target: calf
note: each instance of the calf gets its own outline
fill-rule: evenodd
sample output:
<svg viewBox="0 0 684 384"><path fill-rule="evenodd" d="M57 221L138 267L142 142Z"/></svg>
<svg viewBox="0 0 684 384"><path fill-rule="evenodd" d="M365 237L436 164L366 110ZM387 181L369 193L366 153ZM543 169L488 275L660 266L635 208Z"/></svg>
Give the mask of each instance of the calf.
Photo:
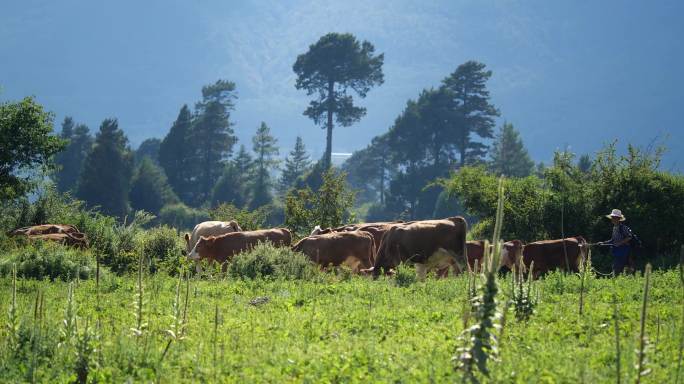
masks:
<svg viewBox="0 0 684 384"><path fill-rule="evenodd" d="M587 246L586 240L580 236L554 240L547 240L530 243L525 245L522 252L522 262L525 268L529 270L531 263L534 262L533 270L533 274L535 278L552 270L558 269L573 272L578 272L580 263L586 256Z"/></svg>
<svg viewBox="0 0 684 384"><path fill-rule="evenodd" d="M323 267L331 266L348 265L354 272L358 272L363 268L371 268L374 258L374 241L372 236L366 232L358 231L349 231L345 232L335 232L326 234L310 236L303 239L292 247L293 251L301 252L307 255L310 259Z"/></svg>
<svg viewBox="0 0 684 384"><path fill-rule="evenodd" d="M260 242L270 242L276 246L289 246L291 242L291 236L290 231L284 228L276 228L272 229L229 233L219 236L201 237L193 248L188 254L189 259L198 261L204 259L218 262L222 264L232 259L232 257L255 246Z"/></svg>
<svg viewBox="0 0 684 384"><path fill-rule="evenodd" d="M224 221L206 221L195 225L191 234L186 233L184 237L186 244L186 254L188 254L194 247L202 236L206 237L223 235L229 233L242 231L242 230L236 221L222 222Z"/></svg>

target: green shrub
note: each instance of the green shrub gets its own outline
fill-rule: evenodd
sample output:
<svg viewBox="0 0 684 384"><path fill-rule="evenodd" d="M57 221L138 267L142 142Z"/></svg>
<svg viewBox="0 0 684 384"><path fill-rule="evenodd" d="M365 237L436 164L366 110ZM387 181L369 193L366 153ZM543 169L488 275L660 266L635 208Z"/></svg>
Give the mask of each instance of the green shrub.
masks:
<svg viewBox="0 0 684 384"><path fill-rule="evenodd" d="M161 226L140 233L138 240L138 246L142 251L145 259L149 264L150 273L154 273L161 269L168 269L164 266L173 266L184 250L184 244L179 234L175 229L165 226Z"/></svg>
<svg viewBox="0 0 684 384"><path fill-rule="evenodd" d="M8 255L0 261L0 276L11 276L13 263L17 265L17 275L24 278L41 279L49 278L50 280L61 279L66 281L77 277L84 280L94 277L96 267L94 258L91 252L72 248L58 244L43 242L36 242L27 246L10 251Z"/></svg>
<svg viewBox="0 0 684 384"><path fill-rule="evenodd" d="M277 248L267 243L266 244L260 243L253 250L241 254L235 257L228 268L229 275L234 278L253 279L271 277L291 280L298 279L309 279L315 276L318 270L316 266L304 255L298 252L294 252L287 247L283 247Z"/></svg>
<svg viewBox="0 0 684 384"><path fill-rule="evenodd" d="M417 282L417 278L416 273L414 268L405 263L401 263L396 269L395 280L395 284L400 287L407 287Z"/></svg>
<svg viewBox="0 0 684 384"><path fill-rule="evenodd" d="M319 189L315 192L308 187L297 190L293 190L288 193L285 200L285 224L298 238L308 235L314 225L319 225L323 228L330 227L336 227L346 222L354 222L354 216L351 212L355 198L355 192L348 189L346 182L346 173L339 173L332 169L323 174L323 182Z"/></svg>
<svg viewBox="0 0 684 384"><path fill-rule="evenodd" d="M235 220L244 231L248 231L257 230L265 227L271 209L270 205L262 206L252 211L245 209L241 209L229 203L222 203L212 210L209 213L212 220L225 221Z"/></svg>
<svg viewBox="0 0 684 384"><path fill-rule="evenodd" d="M159 224L166 225L182 230L188 230L193 228L198 223L204 221L209 220L209 216L206 211L188 207L184 204L181 203L164 206L160 211L159 216Z"/></svg>

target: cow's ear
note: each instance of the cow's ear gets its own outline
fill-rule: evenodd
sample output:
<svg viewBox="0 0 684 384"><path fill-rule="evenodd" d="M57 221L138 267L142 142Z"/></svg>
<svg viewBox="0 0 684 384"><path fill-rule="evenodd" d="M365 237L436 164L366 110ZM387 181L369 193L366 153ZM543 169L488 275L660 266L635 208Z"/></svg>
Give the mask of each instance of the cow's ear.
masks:
<svg viewBox="0 0 684 384"><path fill-rule="evenodd" d="M188 233L185 233L184 236L184 238L186 242L186 244L189 244L190 242L190 237Z"/></svg>

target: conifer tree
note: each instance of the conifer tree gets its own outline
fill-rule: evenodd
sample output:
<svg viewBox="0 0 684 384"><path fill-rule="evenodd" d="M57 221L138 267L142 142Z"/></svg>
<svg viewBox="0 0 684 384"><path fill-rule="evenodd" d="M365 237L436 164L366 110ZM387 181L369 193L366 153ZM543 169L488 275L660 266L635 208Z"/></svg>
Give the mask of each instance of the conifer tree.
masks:
<svg viewBox="0 0 684 384"><path fill-rule="evenodd" d="M58 171L54 175L56 183L57 189L62 192L72 191L76 189L83 162L91 148L93 140L90 134L88 127L82 124L76 125L71 117L65 117L62 126L62 130L60 136L68 142L64 150L55 156L55 162L59 167Z"/></svg>
<svg viewBox="0 0 684 384"><path fill-rule="evenodd" d="M310 158L306 151L305 146L301 137L297 136L294 148L285 159L285 165L279 181L279 192L283 195L285 195L289 189L295 186L296 181L308 171L311 166Z"/></svg>
<svg viewBox="0 0 684 384"><path fill-rule="evenodd" d="M534 164L525 148L517 130L509 123L504 123L497 135L490 151L491 162L490 163L490 170L497 175L503 175L509 177L525 177L529 175L533 172Z"/></svg>
<svg viewBox="0 0 684 384"><path fill-rule="evenodd" d="M353 34L328 33L310 46L307 52L298 56L293 68L297 76L295 88L306 90L307 95L317 95L316 99L312 100L304 114L313 120L316 125L321 124L326 131L326 149L322 161L322 167L325 171L331 167L333 120L340 126L349 126L358 121L366 114L366 108L355 106L350 90L354 91L360 98L364 98L372 87L383 84L384 78L382 70L384 54L375 55L375 47L368 41L359 42Z"/></svg>
<svg viewBox="0 0 684 384"><path fill-rule="evenodd" d="M212 197L211 202L213 207L222 203L229 203L241 208L246 206L249 200L250 193L249 188L254 172L254 161L244 145L241 145L239 150L234 159L226 165L221 176L212 190Z"/></svg>
<svg viewBox="0 0 684 384"><path fill-rule="evenodd" d="M176 120L172 126L169 132L160 144L159 151L159 163L164 170L170 185L181 200L187 204L191 203L192 197L192 176L194 169L194 153L191 147L190 139L193 121L192 113L187 105L183 105Z"/></svg>
<svg viewBox="0 0 684 384"><path fill-rule="evenodd" d="M212 190L223 171L225 162L232 152L232 148L237 141L230 120L230 113L234 108L234 101L237 97L235 93L235 83L219 79L216 83L202 87L203 100L196 105L197 116L193 125L190 145L194 152L194 164L197 166L193 169L195 180L191 185L194 189L193 194L193 202L197 207L210 198Z"/></svg>
<svg viewBox="0 0 684 384"><path fill-rule="evenodd" d="M127 145L127 139L122 130L118 128L118 123L116 119L106 119L101 123L100 130L96 136L94 145L86 159L79 180L77 196L86 202L88 206L93 207L98 206L103 213L120 217L124 216L129 212L128 196L132 171L132 155Z"/></svg>
<svg viewBox="0 0 684 384"><path fill-rule="evenodd" d="M255 209L261 206L271 203L273 198L271 192L272 184L270 172L278 165L279 161L273 157L280 153L277 145L277 141L270 133L270 129L263 121L252 139L253 147L253 152L255 153L254 168L255 173L252 186L252 198L250 204L250 209Z"/></svg>
<svg viewBox="0 0 684 384"><path fill-rule="evenodd" d="M476 162L486 154L487 147L483 144L472 140L473 133L482 138L492 138L495 124L494 118L499 116L499 112L490 102L490 96L485 84L492 75L491 71L485 70L485 64L474 61L468 61L457 68L453 73L443 80L443 87L451 93L453 105L453 109L456 114L452 128L452 140L460 155L459 166L463 166L470 162Z"/></svg>
<svg viewBox="0 0 684 384"><path fill-rule="evenodd" d="M148 138L141 143L135 152L135 160L138 165L146 156L156 164L159 164L159 151L161 143L161 140L157 138Z"/></svg>
<svg viewBox="0 0 684 384"><path fill-rule="evenodd" d="M136 210L143 210L158 215L163 206L171 204L175 204L179 202L177 197L172 190L162 169L154 163L150 157L145 156L140 162L136 169L132 180L130 194L129 193L131 207Z"/></svg>

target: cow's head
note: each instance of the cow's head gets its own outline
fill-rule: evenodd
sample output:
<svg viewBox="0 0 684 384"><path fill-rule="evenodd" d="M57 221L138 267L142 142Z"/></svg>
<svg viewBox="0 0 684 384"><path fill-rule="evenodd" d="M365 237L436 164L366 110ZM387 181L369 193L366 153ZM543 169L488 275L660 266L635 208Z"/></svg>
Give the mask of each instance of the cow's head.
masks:
<svg viewBox="0 0 684 384"><path fill-rule="evenodd" d="M501 250L501 260L500 265L512 270L513 267L517 262L521 255L522 249L522 242L519 240L510 240L512 241L505 242Z"/></svg>
<svg viewBox="0 0 684 384"><path fill-rule="evenodd" d="M209 241L209 239L203 236L202 236L195 245L192 249L187 255L188 259L198 261L200 260L200 255L204 253L208 245Z"/></svg>
<svg viewBox="0 0 684 384"><path fill-rule="evenodd" d="M242 230L238 223L236 221L232 220L229 222L229 226L233 229L234 232L242 232Z"/></svg>

